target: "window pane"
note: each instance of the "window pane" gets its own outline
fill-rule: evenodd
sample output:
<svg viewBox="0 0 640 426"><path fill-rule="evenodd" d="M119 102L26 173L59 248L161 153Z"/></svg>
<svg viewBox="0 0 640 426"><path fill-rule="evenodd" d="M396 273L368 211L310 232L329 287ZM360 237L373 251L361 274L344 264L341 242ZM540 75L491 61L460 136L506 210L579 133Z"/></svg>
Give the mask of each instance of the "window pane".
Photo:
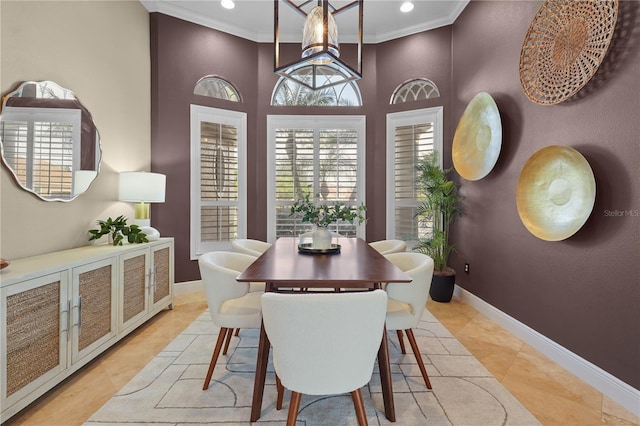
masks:
<svg viewBox="0 0 640 426"><path fill-rule="evenodd" d="M417 160L434 150L434 123L427 122L400 126L395 127L394 153L395 152L394 164L395 176L394 174L395 212L394 222L395 226L395 237L409 241L430 236L432 231L431 221L423 221L419 224L419 219L415 217L416 208L423 197L416 183L417 175L416 167Z"/></svg>
<svg viewBox="0 0 640 426"><path fill-rule="evenodd" d="M313 229L313 224L302 223L300 217L289 217L291 205L297 200L307 195L318 202L331 204L338 202L354 205L361 204L360 188L363 171L358 168L363 128L351 121L342 128L333 127L335 120L327 117L318 116L311 119L304 117L300 120L308 127L273 127L272 148L275 152L273 165L274 189L270 207L272 226L270 233L277 238L287 236L297 236ZM359 226L345 222L329 225L330 230L346 236L355 236L358 231L362 231ZM295 125L296 119L291 118L286 122ZM309 120L319 123L309 125Z"/></svg>
<svg viewBox="0 0 640 426"><path fill-rule="evenodd" d="M290 72L294 79L289 79L282 76L276 84L271 103L271 105L278 106L291 106L296 105L303 106L362 106L361 98L359 89L355 81L350 81L346 83L340 83L327 87L316 90L312 90L294 80L302 81L310 84L312 78L313 70L311 66L305 66ZM318 65L316 69L318 73L317 77L321 80L322 84L332 84L344 79L344 75L333 68L328 66Z"/></svg>
<svg viewBox="0 0 640 426"><path fill-rule="evenodd" d="M237 188L238 152L237 127L207 122L201 122L201 200L206 201L229 200L237 200L238 195Z"/></svg>
<svg viewBox="0 0 640 426"><path fill-rule="evenodd" d="M219 77L211 76L207 76L198 81L194 89L194 94L199 95L207 96L215 98L237 102L240 101L239 91L229 82Z"/></svg>
<svg viewBox="0 0 640 426"><path fill-rule="evenodd" d="M319 188L318 192L323 201L339 201L344 202L356 200L357 188L357 141L357 132L353 130L325 130L320 130L319 167Z"/></svg>
<svg viewBox="0 0 640 426"><path fill-rule="evenodd" d="M232 206L203 206L201 209L201 241L208 242L231 241L237 237L237 208Z"/></svg>

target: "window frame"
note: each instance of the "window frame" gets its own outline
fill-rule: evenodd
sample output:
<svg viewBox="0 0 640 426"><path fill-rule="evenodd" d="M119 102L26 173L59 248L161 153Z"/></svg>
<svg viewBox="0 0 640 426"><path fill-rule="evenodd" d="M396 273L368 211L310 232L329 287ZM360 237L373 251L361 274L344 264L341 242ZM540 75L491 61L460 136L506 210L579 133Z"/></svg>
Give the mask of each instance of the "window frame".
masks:
<svg viewBox="0 0 640 426"><path fill-rule="evenodd" d="M431 122L434 123L433 136L433 149L439 152L439 167L443 167L442 151L443 149L443 106L405 111L387 114L386 121L386 201L386 239L396 239L395 214L395 210L398 205L407 206L408 202L397 204L395 196L395 129L400 126L414 125ZM415 241L407 241L409 248ZM419 202L416 198L415 205L417 206Z"/></svg>
<svg viewBox="0 0 640 426"><path fill-rule="evenodd" d="M235 126L238 131L238 193L236 202L228 201L227 205L235 205L237 209L237 238L246 238L247 224L247 113L190 104L190 146L191 150L190 159L190 254L191 261L197 259L199 255L209 251L226 250L232 250L231 241L205 242L201 241L201 210L203 203L200 196L201 192L200 161L201 125L202 121Z"/></svg>
<svg viewBox="0 0 640 426"><path fill-rule="evenodd" d="M358 135L357 149L358 153L356 179L358 183L356 194L357 201L366 204L366 116L360 115L267 115L267 241L272 242L276 241L276 171L275 167L276 161L275 154L276 136L276 129L282 128L297 129L303 128L314 129L314 134L323 129L348 129L355 130ZM364 239L366 235L366 223L356 225L356 236Z"/></svg>

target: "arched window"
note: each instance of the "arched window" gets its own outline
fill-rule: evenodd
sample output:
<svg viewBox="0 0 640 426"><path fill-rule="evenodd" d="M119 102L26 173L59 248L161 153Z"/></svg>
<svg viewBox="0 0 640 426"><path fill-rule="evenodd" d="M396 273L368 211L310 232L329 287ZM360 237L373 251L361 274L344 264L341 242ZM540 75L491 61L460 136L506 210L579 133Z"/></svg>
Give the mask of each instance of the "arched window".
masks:
<svg viewBox="0 0 640 426"><path fill-rule="evenodd" d="M407 81L399 85L394 91L389 104L395 104L414 101L439 97L440 95L438 88L431 80L424 78L420 78Z"/></svg>
<svg viewBox="0 0 640 426"><path fill-rule="evenodd" d="M241 97L237 89L229 81L217 76L205 76L196 83L194 90L194 94L199 95L237 102L241 102Z"/></svg>
<svg viewBox="0 0 640 426"><path fill-rule="evenodd" d="M303 84L295 81L296 80L303 82L308 81L312 76L312 71L311 66L307 66L296 69L291 72L291 78L281 77L276 84L273 92L271 105L280 106L362 106L362 101L360 92L357 84L353 81L337 84L314 91ZM343 79L342 73L338 70L329 66L321 65L317 65L317 72L319 76L329 83L338 76Z"/></svg>

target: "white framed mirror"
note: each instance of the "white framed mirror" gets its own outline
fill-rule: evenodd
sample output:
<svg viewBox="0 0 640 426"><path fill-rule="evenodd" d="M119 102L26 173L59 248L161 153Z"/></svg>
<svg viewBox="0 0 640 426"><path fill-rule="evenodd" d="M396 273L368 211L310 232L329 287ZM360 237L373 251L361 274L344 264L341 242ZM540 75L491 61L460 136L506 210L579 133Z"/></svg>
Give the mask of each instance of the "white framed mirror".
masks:
<svg viewBox="0 0 640 426"><path fill-rule="evenodd" d="M25 81L15 90L3 96L0 114L0 152L3 163L10 171L18 184L27 191L46 201L70 201L86 191L99 172L101 156L100 138L90 113L79 101L71 90L62 87L51 81Z"/></svg>

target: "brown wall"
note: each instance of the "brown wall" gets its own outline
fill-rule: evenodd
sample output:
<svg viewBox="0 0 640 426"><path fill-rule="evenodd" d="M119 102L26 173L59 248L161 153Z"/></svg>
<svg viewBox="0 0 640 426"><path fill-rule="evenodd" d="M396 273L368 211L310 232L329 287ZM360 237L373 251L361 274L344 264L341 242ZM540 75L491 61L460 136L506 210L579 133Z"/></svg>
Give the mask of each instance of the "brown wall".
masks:
<svg viewBox="0 0 640 426"><path fill-rule="evenodd" d="M427 75L445 92L450 92L450 27L406 38L411 50L417 45L427 45L429 60L421 54L402 59L402 54L380 63L377 51L406 52L402 39L379 46L365 45L363 51L363 79L359 81L364 107L274 107L270 105L271 95L278 78L273 72L273 45L253 42L158 13L152 13L150 18L152 75L152 171L167 174L166 203L152 205L153 224L162 234L175 236L175 273L177 283L200 279L197 262L190 259L189 232L190 129L189 104L197 104L246 112L248 125L248 212L247 237L266 240L266 139L267 115L283 114L365 115L367 140L367 180L366 203L368 207L367 240L385 239L385 121L387 112L401 110L396 106L388 106L391 92L406 79ZM230 80L242 93L243 103L236 103L193 95L193 88L198 79L210 73ZM439 100L416 102L403 109L420 108L448 103L450 95ZM299 47L286 45L282 48L288 54ZM437 49L443 43L446 49Z"/></svg>
<svg viewBox="0 0 640 426"><path fill-rule="evenodd" d="M258 61L257 44L246 40L161 14L151 13L150 18L152 83L151 130L152 148L151 161L152 171L167 174L166 203L152 205L153 225L164 235L175 237L175 277L177 282L199 279L198 263L190 260L190 103L246 112L250 120L255 117L258 90L256 71ZM227 79L242 91L243 103L229 102L192 94L197 81L207 75L217 75ZM256 196L255 187L250 184L248 190L249 199L248 208L253 209ZM250 147L256 144L255 127L248 126L247 136ZM255 157L249 155L249 165L255 162Z"/></svg>
<svg viewBox="0 0 640 426"><path fill-rule="evenodd" d="M151 14L152 66L152 170L167 174L167 203L153 205L152 219L162 234L176 237L176 282L200 279L196 262L189 260L189 103L246 111L248 115L249 214L248 237L266 239L266 115L271 114L364 114L367 118L367 239L371 241L385 237L385 124L387 112L444 105L445 124L443 157L445 166L451 166L451 141L458 120L471 98L480 91L488 91L496 100L503 121L503 146L497 165L490 175L477 182L461 181L467 212L456 225L452 235L459 251L451 263L459 272L468 261L472 272L458 274L457 281L463 288L638 389L640 384L637 362L640 357L639 330L640 295L638 259L639 217L607 217L605 210L638 210L638 147L640 99L638 92L639 59L637 39L628 24L638 13L636 2L622 2L621 32L625 37L614 44L603 73L574 100L548 108L530 103L519 85L518 66L521 43L540 2L472 1L454 25L375 45L365 45L363 79L358 82L365 106L357 109L270 107L270 97L277 78L273 73L273 45L259 44L158 14ZM594 171L598 193L594 210L586 225L574 236L562 242L545 242L528 233L520 221L515 204L515 188L522 165L537 149L554 144L570 145L584 154ZM413 77L428 77L438 85L442 98L398 106L387 105L394 87ZM207 74L216 74L231 80L241 91L245 103L237 104L191 95L196 80Z"/></svg>
<svg viewBox="0 0 640 426"><path fill-rule="evenodd" d="M455 226L454 238L459 252L453 261L458 283L473 294L636 388L640 388L640 276L639 272L640 200L639 170L640 100L639 82L640 70L638 27L632 28L639 14L638 2L620 2L620 14L614 42L600 72L575 98L554 106L541 106L530 101L519 84L519 57L524 36L539 6L539 2L472 1L453 25L453 83L455 94L453 115L456 123L468 103L477 92L486 91L493 96L501 113L503 132L502 150L496 167L486 178L475 182L461 181L467 213ZM559 242L543 241L530 234L520 220L515 203L517 181L523 165L534 152L548 145L567 145L580 151L591 165L596 181L596 202L588 221L574 236ZM607 211L631 211L631 215L612 217ZM470 274L462 273L464 262L470 262Z"/></svg>

